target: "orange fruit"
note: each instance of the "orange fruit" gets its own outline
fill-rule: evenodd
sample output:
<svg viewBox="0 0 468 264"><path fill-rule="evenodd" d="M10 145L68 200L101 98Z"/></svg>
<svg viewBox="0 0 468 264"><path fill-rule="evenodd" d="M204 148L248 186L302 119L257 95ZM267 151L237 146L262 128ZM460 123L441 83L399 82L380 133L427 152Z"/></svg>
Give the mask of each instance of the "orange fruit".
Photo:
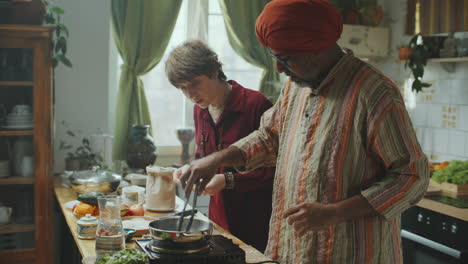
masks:
<svg viewBox="0 0 468 264"><path fill-rule="evenodd" d="M89 204L83 203L82 202L74 209L73 213L77 214L78 215L84 216L87 214L91 214L92 216L94 212L96 208L97 207Z"/></svg>

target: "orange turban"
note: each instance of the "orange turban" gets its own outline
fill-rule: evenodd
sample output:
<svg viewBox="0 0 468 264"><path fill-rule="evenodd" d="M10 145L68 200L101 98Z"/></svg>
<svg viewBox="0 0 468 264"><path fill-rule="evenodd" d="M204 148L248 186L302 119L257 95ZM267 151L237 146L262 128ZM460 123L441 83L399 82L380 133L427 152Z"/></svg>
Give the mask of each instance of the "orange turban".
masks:
<svg viewBox="0 0 468 264"><path fill-rule="evenodd" d="M311 54L316 54L328 48L339 39L342 31L343 25L339 12L335 6L325 0L273 0L265 6L264 10L257 19L256 24L256 32L257 38L264 46L282 54L292 55Z"/></svg>

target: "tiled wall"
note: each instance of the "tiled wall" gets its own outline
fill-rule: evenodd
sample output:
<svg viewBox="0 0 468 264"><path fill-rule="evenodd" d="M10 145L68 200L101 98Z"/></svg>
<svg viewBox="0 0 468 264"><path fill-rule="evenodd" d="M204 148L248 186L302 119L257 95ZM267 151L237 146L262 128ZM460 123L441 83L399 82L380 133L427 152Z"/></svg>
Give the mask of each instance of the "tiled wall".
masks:
<svg viewBox="0 0 468 264"><path fill-rule="evenodd" d="M385 26L391 27L391 57L373 63L382 72L394 80L401 89L405 98L406 104L421 146L428 157L432 161L440 161L456 159L468 160L468 62L460 62L455 64L454 72L447 72L438 62L429 62L425 69L423 80L432 84L432 86L417 94L411 92L411 82L407 80L411 77L410 69L405 69L404 64L397 61L397 45L409 42L409 37L403 35L404 21L406 10L405 0L387 1L382 4L387 15ZM454 37L468 37L467 33L457 33Z"/></svg>

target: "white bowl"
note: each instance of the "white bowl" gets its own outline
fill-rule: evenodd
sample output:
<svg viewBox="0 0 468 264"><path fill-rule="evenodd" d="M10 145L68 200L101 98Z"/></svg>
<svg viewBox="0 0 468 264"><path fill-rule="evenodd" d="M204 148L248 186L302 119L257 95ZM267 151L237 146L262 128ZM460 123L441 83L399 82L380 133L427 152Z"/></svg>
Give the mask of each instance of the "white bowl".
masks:
<svg viewBox="0 0 468 264"><path fill-rule="evenodd" d="M128 180L133 185L141 185L145 186L147 181L148 176L147 175L132 173L129 174L125 176L125 179Z"/></svg>

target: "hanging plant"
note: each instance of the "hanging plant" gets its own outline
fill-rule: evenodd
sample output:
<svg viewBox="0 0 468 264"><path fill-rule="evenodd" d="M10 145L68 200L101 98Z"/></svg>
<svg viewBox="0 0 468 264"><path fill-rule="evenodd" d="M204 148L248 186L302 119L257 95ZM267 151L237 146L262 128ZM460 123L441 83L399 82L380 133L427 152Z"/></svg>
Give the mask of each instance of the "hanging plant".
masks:
<svg viewBox="0 0 468 264"><path fill-rule="evenodd" d="M68 67L72 67L71 61L66 57L67 47L67 38L69 37L69 33L68 29L61 21L61 17L64 13L64 10L57 6L50 6L47 1L42 1L47 8L44 18L46 24L51 25L55 27L55 36L52 42L52 65L55 69L59 62Z"/></svg>
<svg viewBox="0 0 468 264"><path fill-rule="evenodd" d="M429 87L432 85L421 80L424 74L424 68L430 55L430 48L423 40L421 34L417 34L411 38L410 43L409 41L409 46L412 50L412 52L405 64L405 68L409 67L412 72L414 79L412 86L412 91L417 92L422 91L422 88Z"/></svg>

